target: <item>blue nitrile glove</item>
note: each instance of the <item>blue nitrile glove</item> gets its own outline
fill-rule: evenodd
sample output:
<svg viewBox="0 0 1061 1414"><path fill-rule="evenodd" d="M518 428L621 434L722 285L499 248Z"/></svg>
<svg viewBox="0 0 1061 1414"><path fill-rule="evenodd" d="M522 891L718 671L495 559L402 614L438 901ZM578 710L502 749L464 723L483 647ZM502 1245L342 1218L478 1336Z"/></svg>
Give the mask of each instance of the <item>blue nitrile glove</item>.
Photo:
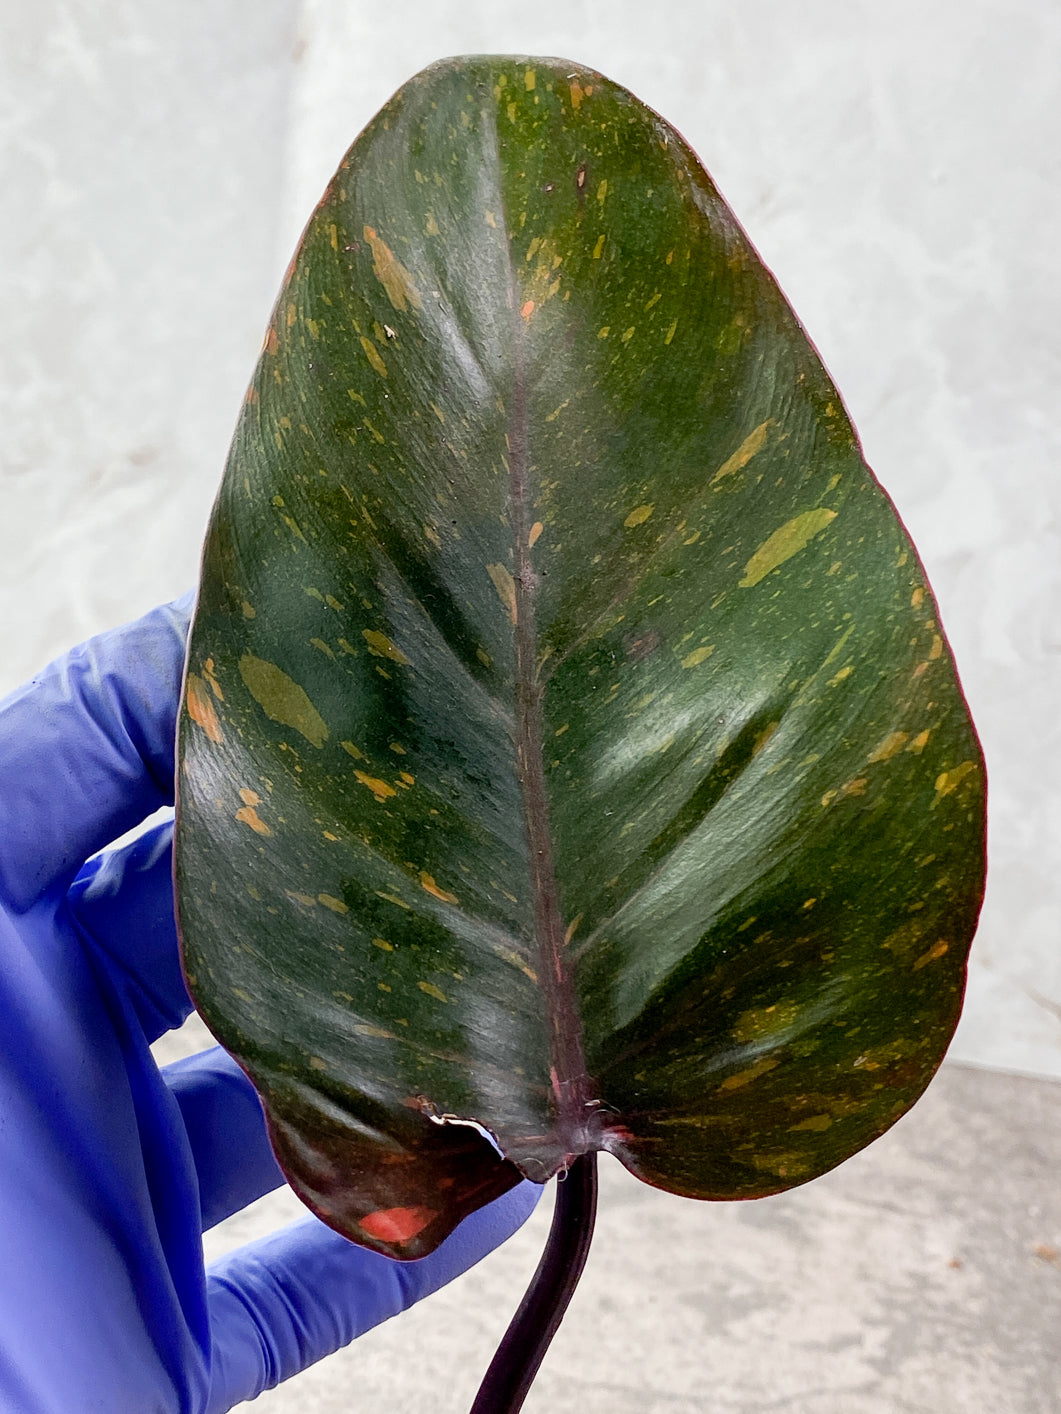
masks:
<svg viewBox="0 0 1061 1414"><path fill-rule="evenodd" d="M0 1410L16 1414L218 1414L286 1378L433 1291L482 1258L526 1220L541 1190L526 1183L468 1219L432 1256L400 1264L354 1246L310 1216L203 1269L201 1231L283 1182L269 1147L258 1098L237 1066L218 1048L158 1071L148 1046L192 1011L178 962L170 871L171 825L157 827L126 847L85 863L88 857L173 798L173 740L190 598L78 647L0 704Z"/></svg>

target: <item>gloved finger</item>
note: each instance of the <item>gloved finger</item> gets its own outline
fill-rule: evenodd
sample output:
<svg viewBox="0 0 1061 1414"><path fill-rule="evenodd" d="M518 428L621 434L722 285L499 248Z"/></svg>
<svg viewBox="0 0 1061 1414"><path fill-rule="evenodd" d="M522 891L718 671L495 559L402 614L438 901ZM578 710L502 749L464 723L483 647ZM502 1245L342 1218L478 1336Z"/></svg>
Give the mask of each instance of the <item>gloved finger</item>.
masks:
<svg viewBox="0 0 1061 1414"><path fill-rule="evenodd" d="M251 1083L235 1061L219 1046L163 1067L162 1074L179 1107L188 1137L199 1185L201 1224L204 1231L283 1184L284 1178L269 1144L262 1105Z"/></svg>
<svg viewBox="0 0 1061 1414"><path fill-rule="evenodd" d="M192 595L187 596L134 622L89 640L57 660L0 704L0 892L16 909L26 909L50 888L64 891L87 858L165 804L173 804L174 737Z"/></svg>
<svg viewBox="0 0 1061 1414"><path fill-rule="evenodd" d="M222 1414L240 1401L251 1399L332 1352L451 1281L496 1248L526 1221L541 1195L541 1187L525 1182L467 1218L433 1254L414 1262L400 1263L349 1243L314 1218L303 1219L266 1238L229 1253L208 1269L208 1294L213 1342L213 1360L208 1414Z"/></svg>
<svg viewBox="0 0 1061 1414"><path fill-rule="evenodd" d="M128 844L92 859L76 878L67 895L71 918L89 943L98 962L107 968L116 986L128 996L149 1043L182 1023L193 1009L181 970L174 913L172 877L173 820L158 824Z"/></svg>

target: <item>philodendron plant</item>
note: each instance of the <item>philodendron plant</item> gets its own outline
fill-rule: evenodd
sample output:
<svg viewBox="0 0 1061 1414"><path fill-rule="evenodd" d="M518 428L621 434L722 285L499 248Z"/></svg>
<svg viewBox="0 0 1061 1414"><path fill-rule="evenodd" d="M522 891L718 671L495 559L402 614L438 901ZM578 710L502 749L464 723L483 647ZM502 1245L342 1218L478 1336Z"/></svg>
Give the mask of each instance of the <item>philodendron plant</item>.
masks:
<svg viewBox="0 0 1061 1414"><path fill-rule="evenodd" d="M402 88L354 143L309 223L285 279L238 426L210 528L191 643L180 742L177 878L186 972L201 1013L257 1085L289 1183L320 1217L356 1242L403 1260L429 1253L463 1217L520 1181L566 1177L540 1279L475 1408L517 1410L577 1273L591 1229L595 1151L606 1150L646 1183L695 1198L744 1199L775 1193L824 1173L881 1134L918 1099L938 1065L956 1023L983 881L983 763L924 571L892 505L866 466L838 393L770 274L682 137L624 89L576 63L480 56L435 64Z"/></svg>

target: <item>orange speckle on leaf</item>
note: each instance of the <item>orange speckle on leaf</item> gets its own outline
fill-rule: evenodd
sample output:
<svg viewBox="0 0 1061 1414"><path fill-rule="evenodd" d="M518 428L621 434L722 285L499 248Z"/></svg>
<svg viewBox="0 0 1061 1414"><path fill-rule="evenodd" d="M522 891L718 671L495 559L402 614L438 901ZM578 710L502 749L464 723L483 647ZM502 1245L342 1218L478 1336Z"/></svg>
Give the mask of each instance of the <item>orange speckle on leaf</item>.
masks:
<svg viewBox="0 0 1061 1414"><path fill-rule="evenodd" d="M531 526L529 534L528 541L529 546L533 548L543 531L544 527L542 522L537 521Z"/></svg>
<svg viewBox="0 0 1061 1414"><path fill-rule="evenodd" d="M837 511L823 507L817 507L800 513L775 530L758 548L748 561L738 585L743 588L753 587L801 552L836 519Z"/></svg>
<svg viewBox="0 0 1061 1414"><path fill-rule="evenodd" d="M725 478L739 472L761 451L767 440L774 419L767 419L746 436L740 445L718 469L710 483L712 487Z"/></svg>
<svg viewBox="0 0 1061 1414"><path fill-rule="evenodd" d="M579 83L575 81L569 84L569 89L572 107L575 111L579 111L584 92Z"/></svg>
<svg viewBox="0 0 1061 1414"><path fill-rule="evenodd" d="M400 312L405 312L409 303L416 309L421 308L422 299L409 271L396 257L374 228L366 224L363 228L363 237L369 245L373 256L373 273L383 286L389 300L393 307Z"/></svg>
<svg viewBox="0 0 1061 1414"><path fill-rule="evenodd" d="M913 970L919 970L926 965L944 956L949 951L949 942L941 939L936 942L913 963Z"/></svg>
<svg viewBox="0 0 1061 1414"><path fill-rule="evenodd" d="M208 657L203 666L203 674L211 689L215 698L220 701L224 701L224 694L216 678L214 670L214 660Z"/></svg>
<svg viewBox="0 0 1061 1414"><path fill-rule="evenodd" d="M508 569L500 563L486 565L487 572L512 623L516 624L518 611L514 578Z"/></svg>
<svg viewBox="0 0 1061 1414"><path fill-rule="evenodd" d="M398 1207L376 1211L365 1216L357 1225L370 1237L381 1242L399 1245L404 1245L426 1228L437 1215L436 1211L424 1206Z"/></svg>
<svg viewBox="0 0 1061 1414"><path fill-rule="evenodd" d="M380 376L385 378L389 375L386 365L372 341L365 336L360 336L360 343L371 366Z"/></svg>
<svg viewBox="0 0 1061 1414"><path fill-rule="evenodd" d="M901 751L909 737L909 733L904 731L893 731L887 735L867 757L867 763L877 763L887 761Z"/></svg>
<svg viewBox="0 0 1061 1414"><path fill-rule="evenodd" d="M316 907L317 901L315 897L302 891L286 889L285 893L287 897L305 907Z"/></svg>
<svg viewBox="0 0 1061 1414"><path fill-rule="evenodd" d="M431 895L442 901L452 904L459 903L457 896L439 887L433 876L422 870L419 875L419 881L422 888Z"/></svg>
<svg viewBox="0 0 1061 1414"><path fill-rule="evenodd" d="M923 603L924 597L924 589L919 586L912 591L911 598L911 607L918 608Z"/></svg>
<svg viewBox="0 0 1061 1414"><path fill-rule="evenodd" d="M319 750L329 736L329 730L303 688L274 664L246 652L239 660L239 672L248 691L269 718L296 730Z"/></svg>
<svg viewBox="0 0 1061 1414"><path fill-rule="evenodd" d="M633 509L626 517L623 523L626 528L634 528L643 524L653 515L654 505L650 504L644 504Z"/></svg>
<svg viewBox="0 0 1061 1414"><path fill-rule="evenodd" d="M719 1090L728 1091L740 1088L777 1067L780 1063L776 1058L764 1057L746 1069L731 1075L718 1086Z"/></svg>
<svg viewBox="0 0 1061 1414"><path fill-rule="evenodd" d="M359 770L355 770L354 774L357 780L372 792L377 801L381 803L397 794L396 789L383 780L371 776Z"/></svg>
<svg viewBox="0 0 1061 1414"><path fill-rule="evenodd" d="M261 797L253 790L245 787L239 790L239 795L244 804L250 806L258 806L261 802Z"/></svg>
<svg viewBox="0 0 1061 1414"><path fill-rule="evenodd" d="M788 1132L823 1132L831 1127L833 1120L829 1114L820 1114L808 1118L788 1127Z"/></svg>
<svg viewBox="0 0 1061 1414"><path fill-rule="evenodd" d="M409 665L410 661L406 655L384 634L376 630L366 630L361 631L371 655L378 657L382 657L403 665Z"/></svg>
<svg viewBox="0 0 1061 1414"><path fill-rule="evenodd" d="M265 351L274 356L278 350L278 339L275 328L271 326L267 332L264 344Z"/></svg>
<svg viewBox="0 0 1061 1414"><path fill-rule="evenodd" d="M862 777L849 780L840 787L826 791L821 800L821 806L828 807L836 799L841 799L851 796L859 796L864 794L869 778Z"/></svg>
<svg viewBox="0 0 1061 1414"><path fill-rule="evenodd" d="M273 832L270 828L258 815L256 809L252 806L245 806L235 813L236 820L249 826L254 832L264 836L271 836Z"/></svg>
<svg viewBox="0 0 1061 1414"><path fill-rule="evenodd" d="M968 760L959 765L938 775L935 782L936 795L932 804L933 809L941 799L955 791L962 781L971 773L976 772L977 766L974 761Z"/></svg>
<svg viewBox="0 0 1061 1414"><path fill-rule="evenodd" d="M528 299L523 305L520 312L524 320L528 320L533 313L535 307L535 303L533 299Z"/></svg>
<svg viewBox="0 0 1061 1414"><path fill-rule="evenodd" d="M221 744L224 740L224 735L204 679L195 674L189 674L186 690L186 703L189 716L205 733L214 744Z"/></svg>

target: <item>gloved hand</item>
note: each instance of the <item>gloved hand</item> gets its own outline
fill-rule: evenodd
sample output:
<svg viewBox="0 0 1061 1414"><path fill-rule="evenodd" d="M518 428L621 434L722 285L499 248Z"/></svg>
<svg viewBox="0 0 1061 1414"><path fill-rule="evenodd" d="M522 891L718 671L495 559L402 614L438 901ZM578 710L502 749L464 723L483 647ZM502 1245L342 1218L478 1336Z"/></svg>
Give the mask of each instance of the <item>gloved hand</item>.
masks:
<svg viewBox="0 0 1061 1414"><path fill-rule="evenodd" d="M201 1231L281 1184L256 1095L238 1067L218 1048L158 1071L148 1046L192 1011L178 962L170 872L171 824L156 827L125 848L88 858L173 798L174 727L191 602L189 597L77 648L0 704L0 1409L21 1414L217 1414L279 1382L453 1279L521 1226L541 1191L526 1183L467 1220L433 1255L404 1265L355 1247L310 1216L203 1269Z"/></svg>

